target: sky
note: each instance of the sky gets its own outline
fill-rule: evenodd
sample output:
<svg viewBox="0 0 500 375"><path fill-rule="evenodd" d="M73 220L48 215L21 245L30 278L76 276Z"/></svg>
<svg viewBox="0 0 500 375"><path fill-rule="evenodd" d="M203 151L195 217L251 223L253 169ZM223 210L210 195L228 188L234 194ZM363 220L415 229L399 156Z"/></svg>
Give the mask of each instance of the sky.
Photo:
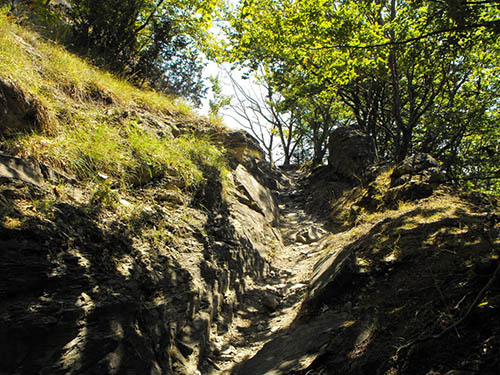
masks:
<svg viewBox="0 0 500 375"><path fill-rule="evenodd" d="M270 137L268 130L261 131L258 125L260 124L266 127L269 123L259 114L249 109L250 103L233 86L233 81L238 85L253 99L258 103L264 103L266 94L263 87L256 82L256 78L251 75L246 79L242 78L244 71L240 70L235 70L231 72L229 64L220 65L210 62L205 69L205 76L218 76L222 87L223 95L229 96L234 107L238 107L238 103L240 103L240 110L230 107L232 106L225 107L219 112L224 124L235 130L244 130L255 136L249 128L248 120L243 119L238 115L238 111L241 112L241 102L246 108L247 114L252 120L255 130L264 141L268 144ZM279 142L277 138L273 142L273 158L275 162L279 162L283 156L282 152L279 148ZM209 111L209 99L213 96L210 91L206 98L202 100L202 105L198 112L203 115L208 115ZM271 114L265 111L266 106L264 105L264 111L269 118ZM230 72L232 79L228 76L228 72Z"/></svg>
<svg viewBox="0 0 500 375"><path fill-rule="evenodd" d="M234 102L234 96L235 94L231 83L231 79L228 77L227 72L230 71L230 64L219 65L213 62L209 62L204 71L204 75L207 77L214 76L218 76L223 90L223 95L233 97L232 102ZM222 110L220 114L225 124L230 127L236 129L240 129L243 127L233 118L237 116L230 107L227 107ZM241 78L243 72L239 71L234 71L232 74L234 80L246 90L252 91L259 89L252 80ZM209 91L206 98L202 99L202 107L198 110L201 115L208 115L209 111L209 100L212 96L211 90Z"/></svg>

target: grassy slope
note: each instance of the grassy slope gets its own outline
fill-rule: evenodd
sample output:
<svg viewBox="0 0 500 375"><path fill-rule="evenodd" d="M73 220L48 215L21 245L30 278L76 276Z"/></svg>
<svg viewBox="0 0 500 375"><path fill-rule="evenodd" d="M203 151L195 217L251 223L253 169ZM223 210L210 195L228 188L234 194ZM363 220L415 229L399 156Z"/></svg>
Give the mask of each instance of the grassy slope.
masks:
<svg viewBox="0 0 500 375"><path fill-rule="evenodd" d="M187 135L180 137L172 137L172 124L180 121L202 123L182 101L148 90L140 90L127 82L94 67L52 42L43 39L37 34L15 24L14 20L8 17L4 8L0 13L0 81L11 82L26 95L40 103L42 118L40 126L28 132L4 131L0 148L8 153L35 160L63 171L78 180L87 182L100 180L103 175L112 177L122 188L145 183L154 178L170 178L175 185L185 188L195 187L204 180L199 164L213 166L220 170L224 168L223 154L206 140Z"/></svg>

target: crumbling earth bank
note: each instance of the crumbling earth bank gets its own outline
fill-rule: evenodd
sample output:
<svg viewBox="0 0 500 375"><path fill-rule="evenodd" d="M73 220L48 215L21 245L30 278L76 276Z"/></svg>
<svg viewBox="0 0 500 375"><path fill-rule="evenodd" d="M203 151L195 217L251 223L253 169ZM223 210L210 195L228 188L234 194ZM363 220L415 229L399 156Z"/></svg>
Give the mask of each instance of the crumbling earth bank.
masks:
<svg viewBox="0 0 500 375"><path fill-rule="evenodd" d="M40 179L40 169L5 155L3 159L1 192L2 206L0 236L0 374L198 374L203 367L203 361L210 348L210 338L226 329L233 318L233 311L250 283L262 279L270 270L268 254L270 248L279 249L282 245L279 233L273 229L278 213L272 192L247 170L242 160L234 159L230 186L224 193L219 181L207 181L206 194L202 192L189 204L191 198L169 190L159 182L156 186L137 190L134 196L121 200L116 211L96 208L96 202L91 202L84 187L73 186L63 195ZM254 160L249 168L258 169ZM30 171L39 179L29 178ZM133 204L134 213L127 211ZM238 148L244 147L240 139Z"/></svg>

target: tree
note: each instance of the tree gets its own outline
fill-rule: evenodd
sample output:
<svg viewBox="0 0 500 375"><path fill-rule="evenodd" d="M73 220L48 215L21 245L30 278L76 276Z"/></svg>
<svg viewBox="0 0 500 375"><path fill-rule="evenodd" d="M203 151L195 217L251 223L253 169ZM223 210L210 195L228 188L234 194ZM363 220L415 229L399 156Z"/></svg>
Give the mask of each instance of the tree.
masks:
<svg viewBox="0 0 500 375"><path fill-rule="evenodd" d="M275 148L276 123L271 120L271 113L263 91L263 87L254 83L254 87L259 89L245 89L233 76L230 72L226 72L230 79L233 92L232 99L229 104L231 111L227 113L228 117L234 120L239 126L248 131L257 139L264 149L269 162L274 164L275 160Z"/></svg>
<svg viewBox="0 0 500 375"><path fill-rule="evenodd" d="M293 112L287 109L283 109L282 104L283 99L281 95L275 94L270 84L266 79L265 72L261 69L259 75L253 75L252 88L245 88L228 72L234 92L233 100L231 104L232 114L228 115L242 127L252 133L261 144L265 150L269 161L273 163L278 153L276 151L276 138L281 146L283 165L289 165L293 155L302 139L302 135L297 130Z"/></svg>
<svg viewBox="0 0 500 375"><path fill-rule="evenodd" d="M300 136L301 149L310 154L316 164L320 164L325 156L327 139L332 129L348 121L349 115L339 107L340 99L337 87L348 82L350 77L356 74L354 67L357 62L359 66L367 62L362 60L362 53L355 54L339 51L335 57L338 61L333 61L330 48L325 48L322 40L330 40L332 33L338 32L346 36L359 25L342 23L347 18L342 15L336 16L329 8L334 2L295 1L279 1L273 2L256 1L242 4L239 15L233 18L234 31L231 35L236 45L229 53L230 57L243 65L254 69L261 63L265 68L265 75L271 89L282 97L279 106L274 108L279 112L288 112L293 115L288 119L294 130L281 134L282 140L294 135ZM355 23L365 22L360 15ZM349 59L353 62L348 65L343 63ZM331 19L325 21L324 16Z"/></svg>
<svg viewBox="0 0 500 375"><path fill-rule="evenodd" d="M471 12L465 17L465 9L452 13L449 3L422 1L407 2L394 0L373 2L345 1L281 0L270 2L256 0L243 3L233 21L234 29L230 36L235 44L229 55L241 64L252 67L259 61L266 66L274 88L293 106L300 106L305 130L319 146L322 137L314 133L320 120L338 113L339 105L344 104L360 127L371 135L380 155L398 162L417 150L428 148L430 139L438 140L439 136L430 134L436 131L436 117L444 112L450 111L448 98L452 85L457 91L456 96L473 85L476 77L466 75L472 56L479 53L478 44L495 43L494 37L480 35L475 30L485 28L494 34L498 7L490 2L476 4L464 3L467 10L477 5L484 9L480 12ZM442 144L461 142L462 138L458 134L463 126L448 127L447 139L434 144L432 152L437 153ZM350 115L344 113L337 125L350 123ZM321 110L328 101L315 99L333 97L330 109ZM470 102L468 114L477 118ZM443 9L429 3L446 4ZM449 17L437 17L439 11ZM465 78L463 84L454 84ZM491 78L491 71L485 71ZM420 134L426 134L426 141Z"/></svg>
<svg viewBox="0 0 500 375"><path fill-rule="evenodd" d="M211 24L212 15L216 10L217 0L208 1L194 0L72 0L72 16L77 46L91 56L99 63L112 70L134 78L137 83L148 81L157 88L167 92L173 92L187 97L198 103L204 89L201 72L203 68L200 56L200 49L207 38L207 31Z"/></svg>

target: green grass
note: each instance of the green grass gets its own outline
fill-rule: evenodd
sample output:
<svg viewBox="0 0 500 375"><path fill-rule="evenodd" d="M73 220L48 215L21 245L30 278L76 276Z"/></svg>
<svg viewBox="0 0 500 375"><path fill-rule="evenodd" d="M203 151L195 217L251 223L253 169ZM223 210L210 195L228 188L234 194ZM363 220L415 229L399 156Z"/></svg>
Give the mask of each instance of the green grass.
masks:
<svg viewBox="0 0 500 375"><path fill-rule="evenodd" d="M44 100L51 109L57 112L57 104L62 104L67 100L79 102L91 99L99 101L99 97L114 100L120 105L131 107L137 106L146 108L153 111L175 114L186 115L191 113L189 106L181 100L149 90L141 90L130 83L111 74L96 68L78 57L68 52L62 47L52 42L44 40L37 34L18 25L6 15L6 8L0 8L0 78L12 77L23 89L36 95L39 99Z"/></svg>
<svg viewBox="0 0 500 375"><path fill-rule="evenodd" d="M103 176L123 187L130 187L145 184L156 179L166 178L175 185L183 189L195 187L204 181L210 168L217 171L223 177L226 166L222 150L207 139L203 139L187 134L177 138L171 137L168 118L174 121L197 121L188 105L181 100L152 91L139 89L128 82L99 69L67 51L62 47L19 25L7 15L6 8L0 8L0 80L12 81L20 91L37 101L43 108L45 123L37 129L16 133L16 129L0 134L2 148L9 153L36 160L65 172L82 181L102 182ZM155 124L160 120L161 130L147 122L154 117Z"/></svg>
<svg viewBox="0 0 500 375"><path fill-rule="evenodd" d="M125 127L104 123L88 127L77 127L50 139L39 136L32 135L17 140L19 147L43 162L53 165L83 181L96 180L108 177L127 186L143 185L155 179L168 178L174 184L184 189L197 186L205 180L204 171L208 168L215 168L223 178L226 168L224 151L207 140L191 136L183 136L176 138L162 137L132 125Z"/></svg>

